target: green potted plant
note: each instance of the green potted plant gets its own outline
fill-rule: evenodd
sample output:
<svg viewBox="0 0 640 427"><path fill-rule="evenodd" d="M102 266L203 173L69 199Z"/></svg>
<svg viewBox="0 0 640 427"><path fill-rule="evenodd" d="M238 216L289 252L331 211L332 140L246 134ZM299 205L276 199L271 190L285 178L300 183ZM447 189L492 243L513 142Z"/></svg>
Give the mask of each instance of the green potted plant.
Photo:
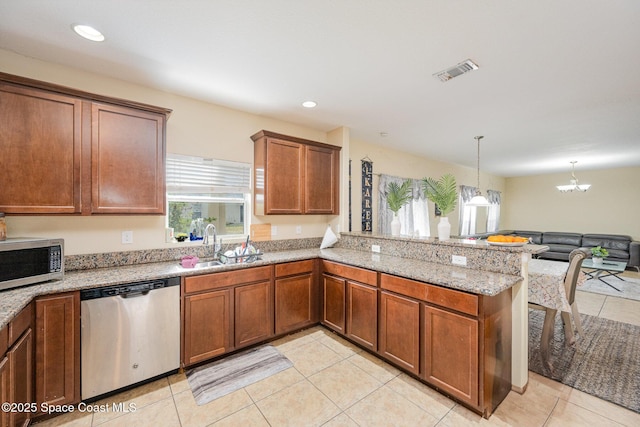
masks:
<svg viewBox="0 0 640 427"><path fill-rule="evenodd" d="M604 258L605 258L610 255L609 254L608 250L605 248L600 247L602 246L592 247L591 249L593 264L602 264Z"/></svg>
<svg viewBox="0 0 640 427"><path fill-rule="evenodd" d="M407 179L401 184L394 182L390 182L387 186L387 204L389 208L393 213L394 217L391 223L392 235L396 236L400 234L401 225L398 216L398 211L411 200L412 195L411 192L411 180Z"/></svg>
<svg viewBox="0 0 640 427"><path fill-rule="evenodd" d="M438 236L440 240L448 240L450 236L450 224L447 215L455 209L458 197L456 179L452 174L445 174L437 180L429 177L422 180L425 197L434 203L440 212L440 221L438 225Z"/></svg>

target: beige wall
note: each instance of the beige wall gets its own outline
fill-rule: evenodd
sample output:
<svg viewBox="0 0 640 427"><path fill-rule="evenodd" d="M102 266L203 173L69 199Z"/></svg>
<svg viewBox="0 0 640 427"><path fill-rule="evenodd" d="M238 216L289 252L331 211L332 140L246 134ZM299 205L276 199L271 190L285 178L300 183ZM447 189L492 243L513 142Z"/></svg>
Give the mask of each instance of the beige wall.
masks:
<svg viewBox="0 0 640 427"><path fill-rule="evenodd" d="M605 233L631 235L635 240L640 240L640 191L638 187L640 180L640 167L586 171L577 170L576 174L581 184L593 185L587 192L560 193L554 186L569 183L570 173L555 174L510 178L506 180L505 202L501 224L501 228L510 229L549 231L560 231L584 233Z"/></svg>
<svg viewBox="0 0 640 427"><path fill-rule="evenodd" d="M452 173L456 178L457 184L475 186L477 180L476 169L437 161L358 140L350 139L350 157L352 161L352 231L361 231L361 216L362 190L361 159L368 157L373 161L373 170L374 174L373 187L374 191L373 200L373 231L376 232L378 228L378 187L380 174L387 174L407 178L420 179L426 177L432 177L436 179L447 173ZM505 182L504 178L481 173L480 180L480 186L485 196L487 188L503 192L505 187ZM459 212L458 207L448 217L451 224L451 235L458 234ZM432 236L437 236L437 220L434 214L433 204L429 202L430 231ZM481 224L483 232L486 224Z"/></svg>

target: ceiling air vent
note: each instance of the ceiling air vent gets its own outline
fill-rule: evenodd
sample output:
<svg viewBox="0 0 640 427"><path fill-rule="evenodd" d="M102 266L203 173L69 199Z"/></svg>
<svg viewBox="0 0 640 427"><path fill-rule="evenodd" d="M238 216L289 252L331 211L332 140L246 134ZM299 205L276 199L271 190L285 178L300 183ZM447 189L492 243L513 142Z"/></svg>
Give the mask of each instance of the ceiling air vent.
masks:
<svg viewBox="0 0 640 427"><path fill-rule="evenodd" d="M434 74L432 75L441 81L445 82L461 75L468 72L478 69L478 65L473 62L469 59L468 59L463 62L458 64L455 66Z"/></svg>

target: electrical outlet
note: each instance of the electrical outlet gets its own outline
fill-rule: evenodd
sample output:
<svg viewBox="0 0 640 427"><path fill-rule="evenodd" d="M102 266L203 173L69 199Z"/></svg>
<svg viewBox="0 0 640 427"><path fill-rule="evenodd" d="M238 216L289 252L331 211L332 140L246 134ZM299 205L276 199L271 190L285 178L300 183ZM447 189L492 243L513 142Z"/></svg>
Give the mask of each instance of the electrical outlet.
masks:
<svg viewBox="0 0 640 427"><path fill-rule="evenodd" d="M122 231L122 244L132 244L133 242L133 232L131 231Z"/></svg>
<svg viewBox="0 0 640 427"><path fill-rule="evenodd" d="M464 256L460 256L452 255L452 264L457 265L466 266L467 264L467 258Z"/></svg>
<svg viewBox="0 0 640 427"><path fill-rule="evenodd" d="M295 232L297 234L301 234L302 232L302 228L299 224L297 227L296 225Z"/></svg>
<svg viewBox="0 0 640 427"><path fill-rule="evenodd" d="M375 253L380 253L381 251L381 249L379 245L372 245L371 247L371 251Z"/></svg>
<svg viewBox="0 0 640 427"><path fill-rule="evenodd" d="M272 225L271 228L271 234L272 236L276 236L278 232L278 227L274 225Z"/></svg>

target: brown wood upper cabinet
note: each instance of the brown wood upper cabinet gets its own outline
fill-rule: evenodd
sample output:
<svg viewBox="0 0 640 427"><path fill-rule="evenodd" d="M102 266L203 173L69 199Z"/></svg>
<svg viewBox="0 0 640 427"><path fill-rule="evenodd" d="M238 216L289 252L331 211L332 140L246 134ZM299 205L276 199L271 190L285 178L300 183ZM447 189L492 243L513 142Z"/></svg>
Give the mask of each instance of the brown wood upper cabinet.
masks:
<svg viewBox="0 0 640 427"><path fill-rule="evenodd" d="M5 179L0 187L0 211L12 214L165 214L165 138L166 120L171 111L163 108L88 93L60 86L16 76L0 73L0 169Z"/></svg>
<svg viewBox="0 0 640 427"><path fill-rule="evenodd" d="M254 142L254 203L256 215L283 214L339 214L339 147L262 130L251 137Z"/></svg>
<svg viewBox="0 0 640 427"><path fill-rule="evenodd" d="M91 209L92 213L132 213L165 214L165 116L113 105L93 103L92 107L91 144Z"/></svg>

